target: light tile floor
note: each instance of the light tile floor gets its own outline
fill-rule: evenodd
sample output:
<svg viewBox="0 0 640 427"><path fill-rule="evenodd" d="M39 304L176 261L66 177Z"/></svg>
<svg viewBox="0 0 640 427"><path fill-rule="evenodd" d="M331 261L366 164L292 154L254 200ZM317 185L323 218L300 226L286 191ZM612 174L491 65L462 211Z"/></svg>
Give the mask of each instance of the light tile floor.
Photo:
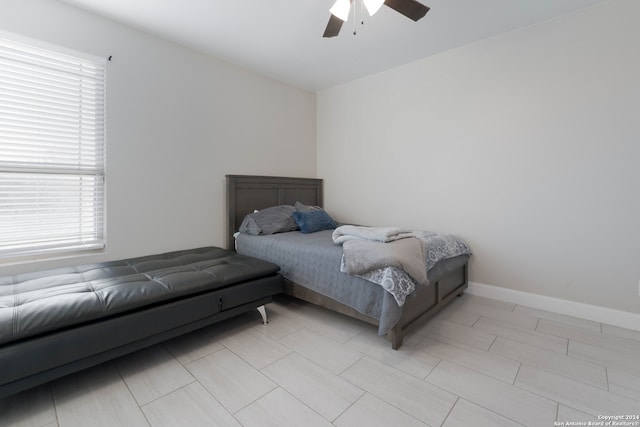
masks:
<svg viewBox="0 0 640 427"><path fill-rule="evenodd" d="M597 421L600 415L640 415L640 332L465 294L428 322L415 328L398 351L393 351L384 337L377 336L375 327L284 296L267 307L271 323L262 326L258 312L249 313L95 367L0 401L0 426L72 427L99 426L440 426L553 426L555 421Z"/></svg>

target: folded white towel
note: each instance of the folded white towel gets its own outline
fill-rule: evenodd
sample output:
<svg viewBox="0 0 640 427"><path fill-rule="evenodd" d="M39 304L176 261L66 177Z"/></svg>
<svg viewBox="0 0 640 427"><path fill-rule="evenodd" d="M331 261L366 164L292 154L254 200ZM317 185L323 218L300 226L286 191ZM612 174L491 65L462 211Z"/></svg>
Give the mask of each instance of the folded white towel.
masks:
<svg viewBox="0 0 640 427"><path fill-rule="evenodd" d="M332 235L333 241L338 244L341 244L349 240L364 240L382 242L389 242L414 236L411 230L394 227L371 227L348 225L344 225L335 229Z"/></svg>

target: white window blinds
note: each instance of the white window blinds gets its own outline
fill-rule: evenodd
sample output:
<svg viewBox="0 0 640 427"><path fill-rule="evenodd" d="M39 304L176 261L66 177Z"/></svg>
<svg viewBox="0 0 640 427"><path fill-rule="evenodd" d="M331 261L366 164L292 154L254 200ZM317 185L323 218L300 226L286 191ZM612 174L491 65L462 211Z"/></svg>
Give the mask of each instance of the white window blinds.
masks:
<svg viewBox="0 0 640 427"><path fill-rule="evenodd" d="M53 51L9 39L0 34L0 258L56 252L104 248L104 223L105 81L105 61Z"/></svg>

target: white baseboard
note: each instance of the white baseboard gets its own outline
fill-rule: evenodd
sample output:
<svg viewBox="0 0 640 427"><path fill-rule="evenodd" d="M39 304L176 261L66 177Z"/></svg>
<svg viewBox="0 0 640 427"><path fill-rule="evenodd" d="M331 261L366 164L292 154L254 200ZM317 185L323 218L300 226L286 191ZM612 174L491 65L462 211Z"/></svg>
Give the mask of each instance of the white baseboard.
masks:
<svg viewBox="0 0 640 427"><path fill-rule="evenodd" d="M536 294L475 282L469 282L467 292L474 295L490 298L533 308L580 318L634 330L640 330L640 314L639 314L603 307L572 301Z"/></svg>

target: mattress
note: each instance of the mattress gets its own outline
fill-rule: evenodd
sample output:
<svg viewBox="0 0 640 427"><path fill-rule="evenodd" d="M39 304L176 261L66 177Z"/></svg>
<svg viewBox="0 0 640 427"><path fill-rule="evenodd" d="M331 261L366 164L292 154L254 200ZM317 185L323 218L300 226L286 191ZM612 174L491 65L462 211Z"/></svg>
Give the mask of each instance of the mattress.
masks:
<svg viewBox="0 0 640 427"><path fill-rule="evenodd" d="M282 275L287 279L348 306L363 314L379 321L379 334L384 334L400 320L402 309L391 294L378 285L356 276L350 276L340 271L342 248L334 243L332 239L333 230L325 230L314 233L306 234L297 231L277 234L255 236L240 232L236 238L236 246L238 253L265 260L280 266ZM447 273L463 266L468 261L468 255L439 260L427 273L430 282L434 282Z"/></svg>
<svg viewBox="0 0 640 427"><path fill-rule="evenodd" d="M44 271L14 276L0 277L0 344L6 344L52 331L89 322L186 297L225 288L235 284L275 274L279 269L277 265L215 247L200 248L110 262Z"/></svg>

